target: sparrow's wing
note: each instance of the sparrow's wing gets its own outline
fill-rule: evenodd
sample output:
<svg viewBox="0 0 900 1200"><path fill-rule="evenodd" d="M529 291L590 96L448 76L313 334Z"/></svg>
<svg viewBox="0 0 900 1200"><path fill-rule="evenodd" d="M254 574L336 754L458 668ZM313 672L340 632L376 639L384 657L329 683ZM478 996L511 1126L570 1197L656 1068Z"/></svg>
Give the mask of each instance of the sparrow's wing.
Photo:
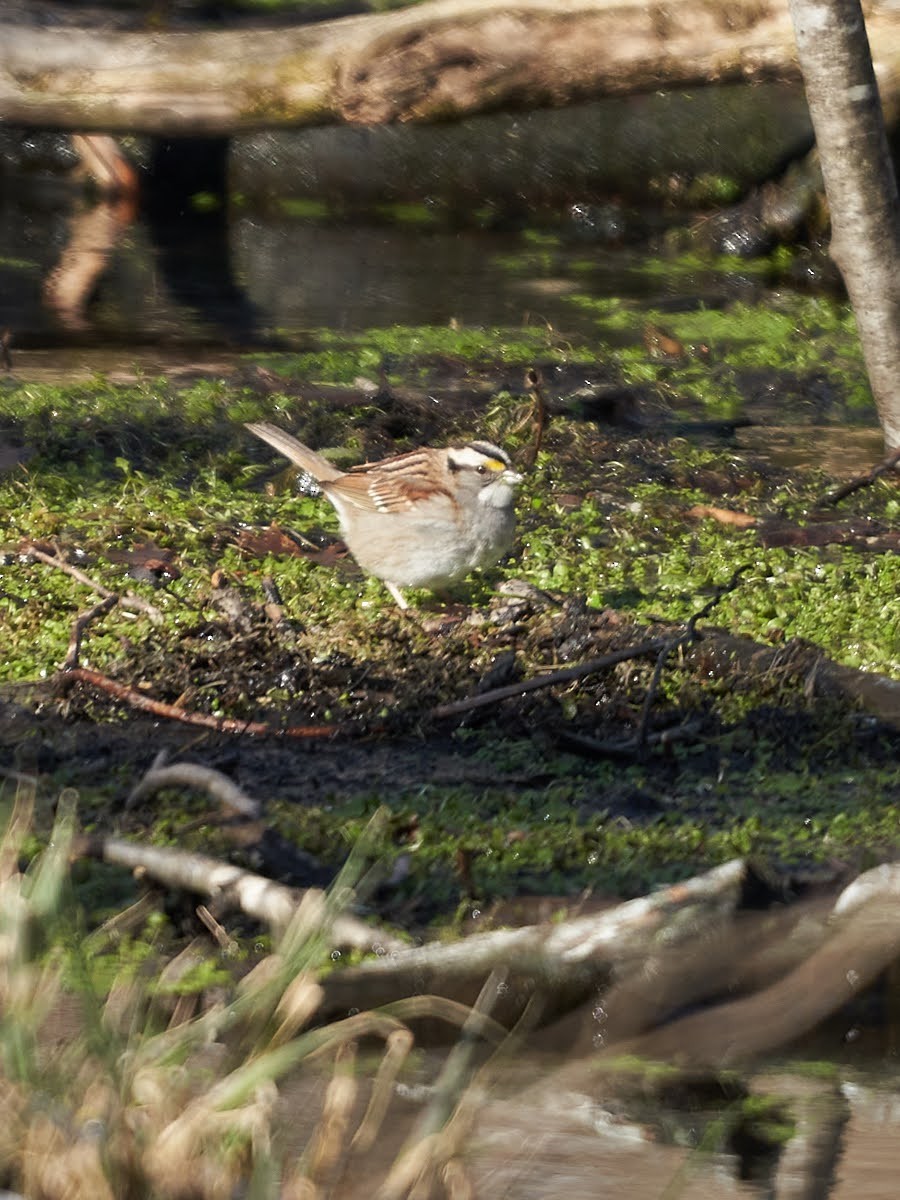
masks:
<svg viewBox="0 0 900 1200"><path fill-rule="evenodd" d="M443 455L429 448L422 448L372 464L361 464L327 485L326 494L340 498L358 508L389 513L406 511L438 498L453 498L446 479L447 470Z"/></svg>

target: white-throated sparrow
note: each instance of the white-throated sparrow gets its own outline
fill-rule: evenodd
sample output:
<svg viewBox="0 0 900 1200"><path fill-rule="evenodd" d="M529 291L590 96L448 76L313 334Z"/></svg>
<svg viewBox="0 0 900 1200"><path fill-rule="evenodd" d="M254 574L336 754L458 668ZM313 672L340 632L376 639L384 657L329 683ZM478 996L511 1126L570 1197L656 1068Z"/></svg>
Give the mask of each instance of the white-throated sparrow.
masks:
<svg viewBox="0 0 900 1200"><path fill-rule="evenodd" d="M473 569L494 564L510 546L513 537L515 488L521 480L504 451L488 442L474 441L464 446L441 449L425 447L373 463L361 464L344 473L280 428L264 421L245 426L315 479L338 514L343 537L353 557L369 573L382 580L401 608L408 607L399 587L439 589L464 577Z"/></svg>

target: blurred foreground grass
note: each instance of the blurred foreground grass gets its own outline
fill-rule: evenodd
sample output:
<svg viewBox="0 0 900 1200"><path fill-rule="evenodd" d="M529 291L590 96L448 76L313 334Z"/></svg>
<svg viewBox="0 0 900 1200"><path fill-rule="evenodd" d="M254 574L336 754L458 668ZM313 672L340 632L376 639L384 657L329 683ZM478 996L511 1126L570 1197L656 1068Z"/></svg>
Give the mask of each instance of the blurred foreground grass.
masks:
<svg viewBox="0 0 900 1200"><path fill-rule="evenodd" d="M380 1133L396 1076L407 1060L414 1040L404 1020L405 1010L422 1013L422 998L313 1027L322 994L316 975L328 963L328 923L348 897L352 861L323 902L304 902L269 952L248 970L238 962L201 991L202 974L183 970L200 955L196 945L172 960L152 945L138 963L134 954L116 954L131 920L142 920L147 910L121 914L94 931L85 929L72 897L69 865L78 841L74 813L62 803L49 846L23 871L19 861L30 838L33 790L23 782L0 845L0 1183L33 1200L222 1200L239 1196L293 1200L317 1196L354 1156L365 1159ZM384 1196L409 1196L454 1156L456 1141L445 1125L443 1136L422 1138L385 1166ZM277 1085L289 1072L305 1100L305 1112L290 1114L292 1150L288 1153L278 1132L286 1123ZM366 1068L356 1072L357 1046L366 1042Z"/></svg>

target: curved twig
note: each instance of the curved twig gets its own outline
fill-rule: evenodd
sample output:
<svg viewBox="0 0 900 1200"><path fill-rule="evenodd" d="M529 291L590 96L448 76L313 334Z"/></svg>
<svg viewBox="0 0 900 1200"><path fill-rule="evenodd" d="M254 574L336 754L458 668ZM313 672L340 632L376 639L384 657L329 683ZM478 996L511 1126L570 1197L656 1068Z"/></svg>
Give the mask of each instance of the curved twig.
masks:
<svg viewBox="0 0 900 1200"><path fill-rule="evenodd" d="M117 597L110 594L96 604L90 609L78 615L74 621L68 649L64 664L65 669L73 669L78 667L82 640L87 627L96 619L111 610L117 604Z"/></svg>
<svg viewBox="0 0 900 1200"><path fill-rule="evenodd" d="M126 811L142 800L160 790L169 787L186 787L205 791L225 808L248 818L257 818L261 809L259 803L251 798L234 782L217 770L194 763L177 763L166 766L160 765L151 767L129 795L125 803Z"/></svg>

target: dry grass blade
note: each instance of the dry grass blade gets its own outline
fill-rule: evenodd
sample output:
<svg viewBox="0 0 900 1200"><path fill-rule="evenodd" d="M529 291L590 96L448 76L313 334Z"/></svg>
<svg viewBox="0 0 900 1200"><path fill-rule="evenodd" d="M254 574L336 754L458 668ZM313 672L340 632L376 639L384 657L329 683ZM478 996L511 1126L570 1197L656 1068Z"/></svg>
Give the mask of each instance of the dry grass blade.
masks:
<svg viewBox="0 0 900 1200"><path fill-rule="evenodd" d="M354 1076L357 1039L378 1037L387 1044L374 1095L362 1122L363 1140L371 1139L383 1117L393 1081L412 1044L412 1035L394 1014L367 1012L301 1033L318 1009L322 993L315 974L328 956L323 934L351 894L352 871L343 875L333 897L315 894L293 909L275 943L279 947L218 1002L197 1016L198 997L180 991L207 943L196 942L166 964L123 959L113 982L96 992L90 964L104 953L118 950L118 934L146 912L146 904L74 945L67 888L74 823L69 797L61 796L58 821L49 845L26 874L19 870L19 856L30 834L34 784L23 785L0 854L0 1177L41 1200L226 1200L248 1187L259 1200L288 1196L272 1144L278 1079L328 1054L336 1064L317 1125L299 1169L290 1176L295 1196L314 1196L317 1183L335 1177L349 1140L359 1086ZM66 1025L49 1027L50 1012L64 1011ZM75 991L63 989L63 978L75 982ZM451 1005L450 1019L462 1019Z"/></svg>
<svg viewBox="0 0 900 1200"><path fill-rule="evenodd" d="M506 971L492 971L485 984L463 1027L460 1039L447 1059L436 1085L433 1096L406 1147L401 1153L377 1194L377 1200L413 1200L417 1195L428 1196L434 1179L438 1178L457 1153L465 1131L466 1122L453 1123L451 1117L472 1076L475 1051L483 1032L484 1021L494 1007L505 983Z"/></svg>
<svg viewBox="0 0 900 1200"><path fill-rule="evenodd" d="M340 1048L335 1058L334 1074L327 1088L320 1118L303 1159L288 1181L289 1186L302 1181L319 1189L326 1184L342 1157L346 1148L348 1127L358 1092L358 1085L354 1077L356 1058L356 1043L349 1043Z"/></svg>
<svg viewBox="0 0 900 1200"><path fill-rule="evenodd" d="M322 988L310 973L303 973L292 980L284 991L276 1007L275 1016L281 1019L270 1043L273 1047L284 1044L296 1035L300 1029L306 1026L320 1006L324 993Z"/></svg>
<svg viewBox="0 0 900 1200"><path fill-rule="evenodd" d="M6 828L0 841L0 882L19 876L19 860L24 840L31 830L34 808L36 788L36 779L22 779L17 786L15 803Z"/></svg>
<svg viewBox="0 0 900 1200"><path fill-rule="evenodd" d="M364 1152L374 1144L380 1130L389 1105L397 1075L406 1061L414 1045L413 1035L406 1029L398 1029L389 1035L373 1086L367 1110L352 1140L351 1151Z"/></svg>

